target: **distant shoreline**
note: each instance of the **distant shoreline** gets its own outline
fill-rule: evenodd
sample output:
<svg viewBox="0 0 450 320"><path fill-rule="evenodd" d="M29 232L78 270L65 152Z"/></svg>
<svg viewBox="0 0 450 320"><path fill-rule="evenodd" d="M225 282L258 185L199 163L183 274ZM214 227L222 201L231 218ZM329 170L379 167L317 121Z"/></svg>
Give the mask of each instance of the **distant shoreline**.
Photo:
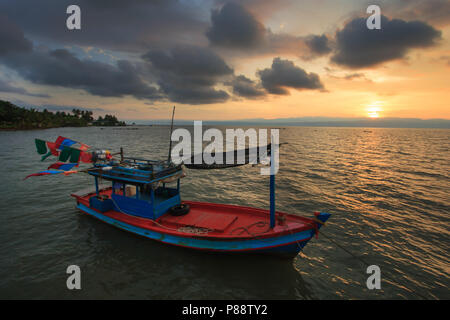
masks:
<svg viewBox="0 0 450 320"><path fill-rule="evenodd" d="M117 128L132 127L132 125L124 125L122 126L60 126L50 127L40 128L36 127L30 128L4 128L0 127L0 131L23 131L42 130L50 129L65 128L102 128L100 129L109 128Z"/></svg>
<svg viewBox="0 0 450 320"><path fill-rule="evenodd" d="M322 128L355 128L378 129L450 129L450 121L447 123L428 125L425 123L421 124L397 125L393 125L381 124L377 126L376 125L352 124L346 124L333 122L323 123L271 123L269 122L265 123L231 122L216 122L204 121L202 125L206 127L219 126L242 127L257 127L278 128L299 127ZM174 126L181 127L189 127L193 126L193 122L176 122L175 120ZM152 123L151 126L170 126L170 123Z"/></svg>
<svg viewBox="0 0 450 320"><path fill-rule="evenodd" d="M29 109L17 106L7 101L0 100L0 130L4 131L19 130L35 130L56 128L65 127L88 127L92 126L99 127L122 127L127 125L124 121L119 121L116 116L107 114L103 117L99 116L97 120L93 118L93 112L89 110L72 108L71 113L62 112L58 111L54 113L45 109L40 111L33 108Z"/></svg>

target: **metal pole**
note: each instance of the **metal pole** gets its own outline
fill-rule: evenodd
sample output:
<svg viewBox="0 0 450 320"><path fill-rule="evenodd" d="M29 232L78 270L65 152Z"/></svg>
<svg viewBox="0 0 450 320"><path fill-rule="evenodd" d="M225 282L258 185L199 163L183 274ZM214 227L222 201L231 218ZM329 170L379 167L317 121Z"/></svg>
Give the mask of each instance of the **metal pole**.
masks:
<svg viewBox="0 0 450 320"><path fill-rule="evenodd" d="M152 185L150 185L151 193L151 209L152 219L155 219L155 196L154 191Z"/></svg>
<svg viewBox="0 0 450 320"><path fill-rule="evenodd" d="M170 164L171 158L172 141L171 139L173 128L174 115L175 111L175 105L173 108L172 120L171 121L171 126L169 140L169 147L168 160L168 164Z"/></svg>
<svg viewBox="0 0 450 320"><path fill-rule="evenodd" d="M273 149L275 148L271 148L270 169L270 227L273 228L275 227L275 169L274 171L275 163L274 151Z"/></svg>
<svg viewBox="0 0 450 320"><path fill-rule="evenodd" d="M98 197L99 193L98 178L96 175L95 178L95 182L96 194Z"/></svg>

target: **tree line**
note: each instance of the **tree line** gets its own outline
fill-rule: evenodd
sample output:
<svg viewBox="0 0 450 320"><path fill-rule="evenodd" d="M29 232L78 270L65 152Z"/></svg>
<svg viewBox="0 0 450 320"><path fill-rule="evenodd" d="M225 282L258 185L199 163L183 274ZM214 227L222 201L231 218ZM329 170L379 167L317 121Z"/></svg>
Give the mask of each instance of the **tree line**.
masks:
<svg viewBox="0 0 450 320"><path fill-rule="evenodd" d="M0 129L29 129L44 128L67 127L82 127L91 125L96 126L124 126L126 125L124 121L119 121L116 116L112 115L99 116L97 119L94 119L92 111L86 110L82 110L74 108L71 113L58 111L54 112L48 111L46 108L41 111L32 108L28 109L17 106L7 101L0 100Z"/></svg>

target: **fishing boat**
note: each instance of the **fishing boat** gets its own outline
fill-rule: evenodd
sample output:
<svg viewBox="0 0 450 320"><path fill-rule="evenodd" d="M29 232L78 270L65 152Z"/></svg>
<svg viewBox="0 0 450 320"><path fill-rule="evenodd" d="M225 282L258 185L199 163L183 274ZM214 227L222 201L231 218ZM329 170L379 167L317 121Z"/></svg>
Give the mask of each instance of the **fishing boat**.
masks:
<svg viewBox="0 0 450 320"><path fill-rule="evenodd" d="M305 217L275 210L275 174L271 170L269 181L270 208L265 209L226 204L181 200L181 180L186 174L186 167L183 163L176 165L171 161L170 150L168 160L151 160L125 156L122 148L115 154L105 151L88 152L89 146L82 143L80 148L75 148L76 141L63 137L59 137L55 142L47 142L36 139L37 152L44 155L43 159L53 154L65 161L70 157L72 163L65 164L61 162L51 165L48 170L29 176L44 175L58 173L69 174L79 172L89 173L94 179L94 187L76 192L72 194L76 201L77 208L84 213L108 224L131 233L169 245L211 252L232 253L254 253L275 254L291 258L297 256L309 241L314 238L331 214L316 211L312 217ZM73 166L77 166L79 159L93 164L91 168L81 171L71 170ZM208 169L204 164L186 166L191 169ZM213 164L212 169L233 168L227 165L218 166ZM269 144L266 148L270 152L271 148Z"/></svg>
<svg viewBox="0 0 450 320"><path fill-rule="evenodd" d="M78 192L72 194L80 211L113 226L147 238L171 245L212 252L245 253L264 253L277 254L287 257L295 257L299 252L316 234L331 214L316 212L313 218L306 217L275 211L275 188L274 175L270 175L270 190L271 208L267 210L243 206L192 201L182 201L180 191L181 180L185 174L185 168L181 165L169 164L165 161L158 161L123 157L120 162L113 161L103 164L96 164L87 172L94 177L95 188ZM109 181L109 185L99 184L99 179ZM171 183L176 185L169 187Z"/></svg>

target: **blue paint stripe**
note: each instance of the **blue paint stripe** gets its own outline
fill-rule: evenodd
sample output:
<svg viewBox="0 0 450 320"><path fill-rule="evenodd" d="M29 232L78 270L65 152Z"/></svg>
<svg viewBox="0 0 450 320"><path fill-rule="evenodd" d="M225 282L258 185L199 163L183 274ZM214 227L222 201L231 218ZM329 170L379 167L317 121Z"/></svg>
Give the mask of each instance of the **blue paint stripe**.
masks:
<svg viewBox="0 0 450 320"><path fill-rule="evenodd" d="M181 246L189 247L199 249L226 251L253 250L263 250L272 247L286 245L298 241L308 241L314 234L314 230L309 230L279 237L253 240L227 241L215 241L175 236L161 233L133 226L123 222L114 219L97 212L82 204L78 204L77 208L105 222L120 228L139 235L166 243Z"/></svg>
<svg viewBox="0 0 450 320"><path fill-rule="evenodd" d="M171 177L178 174L182 172L181 170L172 174L163 176L149 181L138 180L121 177L108 175L108 174L103 172L100 174L96 172L89 172L91 175L105 178L109 178L113 180L122 181L122 180L125 181L133 182L143 184L148 184Z"/></svg>

